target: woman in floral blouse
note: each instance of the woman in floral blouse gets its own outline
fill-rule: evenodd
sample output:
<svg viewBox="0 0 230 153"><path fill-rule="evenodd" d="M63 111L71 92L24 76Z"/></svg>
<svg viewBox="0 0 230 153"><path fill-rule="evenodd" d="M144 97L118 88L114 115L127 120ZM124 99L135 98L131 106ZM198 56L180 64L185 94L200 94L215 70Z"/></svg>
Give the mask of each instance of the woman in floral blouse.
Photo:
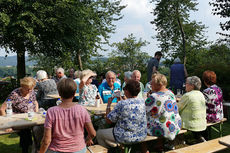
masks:
<svg viewBox="0 0 230 153"><path fill-rule="evenodd" d="M106 111L106 117L107 123L115 123L115 127L114 128L104 129L98 130L96 136L99 144L107 148L109 148L112 144L116 143L129 144L140 142L145 139L145 138L147 134L147 130L146 126L147 126L144 100L142 99L137 98L137 96L140 91L140 83L134 80L128 80L126 85L123 89L125 95L128 99L119 101L112 111L111 112L111 108L112 98L109 98Z"/></svg>
<svg viewBox="0 0 230 153"><path fill-rule="evenodd" d="M175 96L171 91L166 88L167 84L167 80L165 76L159 73L152 76L152 81L151 81L153 93L147 98L145 102L147 115L147 128L148 134L153 136L164 137L170 140L173 140L179 132L181 128L181 118L179 114Z"/></svg>
<svg viewBox="0 0 230 153"><path fill-rule="evenodd" d="M82 72L80 77L81 81L79 87L79 95L80 93L79 103L82 105L95 106L96 98L98 90L96 86L92 84L91 85L93 77L97 76L95 75L97 74L90 70L85 70L83 71ZM102 99L101 102L102 104Z"/></svg>
<svg viewBox="0 0 230 153"><path fill-rule="evenodd" d="M222 91L216 84L216 76L215 72L207 70L203 74L203 79L204 83L208 88L203 91L204 97L205 95L206 107L206 116L207 122L217 122L223 119L223 98Z"/></svg>
<svg viewBox="0 0 230 153"><path fill-rule="evenodd" d="M37 112L38 110L38 104L34 90L33 90L36 84L36 81L31 77L24 77L24 78L20 80L20 87L12 91L11 93L6 100L2 105L0 109L0 115L4 115L6 114L5 111L7 106L6 102L9 98L11 100L12 104L12 109L14 113L27 113L28 111L28 106L29 102L32 102L34 111ZM32 144L32 137L30 129L23 129L18 133L20 137L20 146L22 147L22 151L23 153L27 153L28 151L29 146Z"/></svg>

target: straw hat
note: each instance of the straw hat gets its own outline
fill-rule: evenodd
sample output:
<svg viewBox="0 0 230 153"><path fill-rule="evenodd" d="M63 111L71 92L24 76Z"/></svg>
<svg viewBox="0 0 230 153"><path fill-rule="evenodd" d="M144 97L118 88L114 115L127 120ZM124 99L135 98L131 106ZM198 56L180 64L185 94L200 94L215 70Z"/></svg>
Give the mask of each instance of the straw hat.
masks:
<svg viewBox="0 0 230 153"><path fill-rule="evenodd" d="M92 76L94 77L98 75L97 74L91 70L87 69L88 70L83 70L81 73L80 79L85 82Z"/></svg>

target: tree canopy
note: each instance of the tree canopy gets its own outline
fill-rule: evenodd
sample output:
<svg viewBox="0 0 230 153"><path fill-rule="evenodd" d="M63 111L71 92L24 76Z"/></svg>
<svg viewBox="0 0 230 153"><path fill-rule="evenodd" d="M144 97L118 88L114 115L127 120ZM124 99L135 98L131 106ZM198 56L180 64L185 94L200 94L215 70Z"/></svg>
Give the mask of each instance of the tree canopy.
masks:
<svg viewBox="0 0 230 153"><path fill-rule="evenodd" d="M47 1L40 0L36 1L14 0L2 0L0 3L0 11L1 9L0 18L0 46L6 50L6 52L16 52L18 57L18 78L25 76L25 51L28 51L30 55L36 55L53 57L54 58L64 56L66 52L70 52L74 61L78 62L81 57L87 58L91 55L97 53L97 48L100 48L103 43L108 43L109 34L113 32L115 28L113 22L122 18L120 13L124 6L120 6L120 0L111 1L107 0L99 0L95 1L91 0L84 0L80 1L74 0L45 0Z"/></svg>
<svg viewBox="0 0 230 153"><path fill-rule="evenodd" d="M153 38L156 38L159 42L159 48L161 48L161 51L170 57L174 57L178 56L181 58L185 56L188 51L194 50L198 50L206 44L206 40L203 34L205 26L195 21L190 21L189 15L190 11L197 11L196 7L197 3L196 0L175 0L171 1L165 0L151 0L151 3L155 4L156 7L153 10L153 15L156 17L151 23L156 26L157 35Z"/></svg>
<svg viewBox="0 0 230 153"><path fill-rule="evenodd" d="M229 18L230 16L230 1L226 0L212 0L212 2L208 3L213 7L212 11L214 15L217 15L223 18ZM222 23L221 21L220 26L223 31L229 31L230 29L230 20L226 20L228 21ZM230 42L230 34L219 32L218 33L225 38L221 39L224 41Z"/></svg>

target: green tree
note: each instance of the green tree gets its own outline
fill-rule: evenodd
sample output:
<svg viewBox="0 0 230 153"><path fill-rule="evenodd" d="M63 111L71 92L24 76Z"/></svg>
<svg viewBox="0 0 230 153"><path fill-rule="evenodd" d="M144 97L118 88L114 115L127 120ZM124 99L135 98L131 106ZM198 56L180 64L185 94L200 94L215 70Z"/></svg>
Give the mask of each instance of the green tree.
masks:
<svg viewBox="0 0 230 153"><path fill-rule="evenodd" d="M217 15L223 18L229 18L230 16L230 1L226 0L212 0L212 2L208 3L213 7L212 11L214 15ZM229 31L230 29L230 21L228 20L229 21L222 22L221 21L220 26L223 31ZM225 38L221 39L221 40L225 41L230 42L230 34L220 32L216 32Z"/></svg>
<svg viewBox="0 0 230 153"><path fill-rule="evenodd" d="M147 45L149 43L146 41L144 41L140 38L139 40L131 34L127 36L129 37L124 38L123 41L124 42L113 43L113 45L111 46L115 47L115 48L109 56L109 58L107 62L107 66L109 70L114 70L114 71L122 73L126 71L132 71L136 69L142 72L143 74L146 70L146 65L150 56L146 53L141 51L141 48Z"/></svg>
<svg viewBox="0 0 230 153"><path fill-rule="evenodd" d="M80 1L74 0L46 0L30 1L22 0L18 1L10 0L2 0L0 3L0 46L8 52L12 51L17 53L17 74L19 79L25 76L25 52L28 51L32 55L40 54L40 56L51 57L61 57L68 52L72 53L73 58L79 63L79 67L81 67L81 56L87 58L91 55L96 53L96 49L101 47L101 42L105 41L108 44L109 33L113 32L116 26L111 22L118 20L122 17L119 12L125 7L120 5L120 0L116 0L112 2L108 0L100 0L96 1L90 0L84 0Z"/></svg>
<svg viewBox="0 0 230 153"><path fill-rule="evenodd" d="M186 57L186 53L190 52L192 50L199 50L206 45L206 40L203 34L205 26L200 24L195 21L190 21L189 16L189 11L196 11L196 4L197 6L196 0L175 0L171 1L167 0L151 0L151 3L155 4L156 7L153 10L153 15L157 17L150 23L155 24L156 28L157 34L154 38L155 38L160 42L159 46L162 52L171 57L175 57L179 56L181 58Z"/></svg>

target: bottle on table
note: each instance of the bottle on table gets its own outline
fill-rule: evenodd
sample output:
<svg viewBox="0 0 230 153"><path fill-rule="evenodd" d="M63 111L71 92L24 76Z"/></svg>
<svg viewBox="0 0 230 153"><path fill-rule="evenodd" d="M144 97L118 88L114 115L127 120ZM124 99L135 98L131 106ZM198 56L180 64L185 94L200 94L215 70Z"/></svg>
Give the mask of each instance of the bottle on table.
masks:
<svg viewBox="0 0 230 153"><path fill-rule="evenodd" d="M61 104L62 102L60 98L58 98L58 101L57 99L56 104L57 106Z"/></svg>
<svg viewBox="0 0 230 153"><path fill-rule="evenodd" d="M34 116L34 110L32 101L30 101L28 105L28 120L32 120Z"/></svg>
<svg viewBox="0 0 230 153"><path fill-rule="evenodd" d="M96 107L100 107L100 99L99 92L97 92L95 105Z"/></svg>
<svg viewBox="0 0 230 153"><path fill-rule="evenodd" d="M12 109L12 103L11 99L8 99L6 103L7 104L6 113L7 116L11 116L13 112Z"/></svg>

